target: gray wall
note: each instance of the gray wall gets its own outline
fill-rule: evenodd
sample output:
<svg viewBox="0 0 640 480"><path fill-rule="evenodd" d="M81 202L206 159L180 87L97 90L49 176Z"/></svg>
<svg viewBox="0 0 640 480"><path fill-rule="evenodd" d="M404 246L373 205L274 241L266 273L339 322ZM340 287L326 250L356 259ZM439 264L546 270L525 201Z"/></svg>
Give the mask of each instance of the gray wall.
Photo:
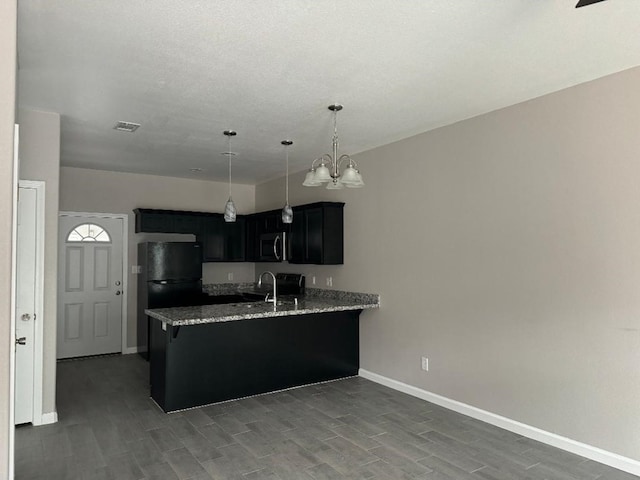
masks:
<svg viewBox="0 0 640 480"><path fill-rule="evenodd" d="M44 333L43 356L43 413L55 412L56 364L57 270L58 254L57 248L58 224L58 205L60 158L60 115L56 113L20 109L18 113L18 121L20 125L20 165L19 178L25 180L39 180L45 182L45 241L44 264L44 300L43 317Z"/></svg>
<svg viewBox="0 0 640 480"><path fill-rule="evenodd" d="M222 212L228 197L228 185L224 183L146 175L110 172L86 169L63 167L61 171L60 186L60 211L71 211L128 214L129 218L128 233L129 251L128 260L128 299L127 340L130 347L136 346L137 277L131 273L131 265L137 265L137 243L145 241L194 241L195 237L191 235L134 234L135 227L133 209L139 207L184 210ZM233 273L234 281L252 281L254 274L253 264L239 263L204 264L202 280L206 283L218 283L226 281L227 273ZM250 213L254 211L255 187L246 185L234 185L232 190L234 201L240 213Z"/></svg>
<svg viewBox="0 0 640 480"><path fill-rule="evenodd" d="M13 183L13 142L14 136L16 84L16 34L17 4L16 0L0 1L0 75L0 296L3 300L0 304L0 447L0 476L7 478L9 463L9 432L13 427L9 418L10 382L10 357L13 353L13 340L10 333L10 320L11 312L9 299L11 294L11 266Z"/></svg>
<svg viewBox="0 0 640 480"><path fill-rule="evenodd" d="M301 271L323 283L332 275L334 288L381 293L382 309L363 313L361 320L361 368L572 439L640 460L640 414L640 294L640 140L640 67L358 154L366 188L339 192L301 187L302 173L292 179L291 204L333 199L345 202L345 265L311 267L263 265L277 270ZM281 207L284 188L282 179L256 186L257 210ZM420 370L420 356L430 358L430 372ZM349 138L342 138L343 151L348 151Z"/></svg>

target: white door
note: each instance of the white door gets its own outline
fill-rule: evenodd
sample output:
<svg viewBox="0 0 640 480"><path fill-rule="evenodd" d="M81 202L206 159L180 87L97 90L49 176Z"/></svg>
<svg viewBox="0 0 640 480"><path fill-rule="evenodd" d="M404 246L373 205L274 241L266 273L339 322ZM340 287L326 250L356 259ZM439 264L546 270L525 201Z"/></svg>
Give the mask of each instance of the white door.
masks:
<svg viewBox="0 0 640 480"><path fill-rule="evenodd" d="M15 374L15 424L29 423L33 421L34 399L34 359L35 355L36 287L37 279L36 262L37 254L36 250L37 228L37 189L20 187L18 197L16 271L16 317Z"/></svg>
<svg viewBox="0 0 640 480"><path fill-rule="evenodd" d="M123 240L123 218L104 218L97 216L73 216L61 215L59 229L59 259L57 337L57 359L121 352L122 348L122 322L123 274L122 270Z"/></svg>

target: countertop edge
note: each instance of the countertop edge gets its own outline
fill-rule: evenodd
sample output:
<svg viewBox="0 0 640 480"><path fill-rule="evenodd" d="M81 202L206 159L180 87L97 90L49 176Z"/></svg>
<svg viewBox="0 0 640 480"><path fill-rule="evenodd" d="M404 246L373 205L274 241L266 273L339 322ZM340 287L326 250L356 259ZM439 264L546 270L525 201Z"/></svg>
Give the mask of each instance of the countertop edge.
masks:
<svg viewBox="0 0 640 480"><path fill-rule="evenodd" d="M289 308L281 310L269 311L262 311L255 313L246 312L230 315L196 317L187 319L175 320L159 311L152 309L146 309L145 313L149 316L173 326L185 326L233 321L275 317L337 312L358 310L373 309L380 307L379 303L374 304L363 303L365 304L337 305L329 305L318 308Z"/></svg>

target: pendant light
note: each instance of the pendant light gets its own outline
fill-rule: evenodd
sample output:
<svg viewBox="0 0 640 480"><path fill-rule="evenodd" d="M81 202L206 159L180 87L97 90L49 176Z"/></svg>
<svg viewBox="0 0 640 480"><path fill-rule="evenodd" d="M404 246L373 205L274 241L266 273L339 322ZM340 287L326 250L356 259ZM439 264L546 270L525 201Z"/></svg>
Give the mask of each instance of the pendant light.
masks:
<svg viewBox="0 0 640 480"><path fill-rule="evenodd" d="M236 222L236 217L237 211L231 195L231 157L235 155L231 150L231 137L237 135L237 132L230 130L226 130L222 133L227 137L228 141L227 146L228 146L227 151L228 152L222 153L228 157L229 169L229 197L227 202L225 206L224 214L224 218L225 222Z"/></svg>
<svg viewBox="0 0 640 480"><path fill-rule="evenodd" d="M328 105L328 109L334 113L334 133L332 141L332 145L333 155L329 154L325 154L313 161L310 169L307 173L303 185L313 187L327 183L326 188L331 190L342 189L345 187L352 188L360 188L364 186L361 174L357 168L357 163L348 155L344 154L338 157L338 152L337 113L344 108L339 104ZM346 168L341 175L340 168L344 161L348 161ZM318 161L319 165L315 166Z"/></svg>
<svg viewBox="0 0 640 480"><path fill-rule="evenodd" d="M283 224L291 224L293 219L293 212L289 202L289 146L294 143L290 140L284 140L280 143L285 146L286 168L285 191L285 204L282 210L282 220Z"/></svg>

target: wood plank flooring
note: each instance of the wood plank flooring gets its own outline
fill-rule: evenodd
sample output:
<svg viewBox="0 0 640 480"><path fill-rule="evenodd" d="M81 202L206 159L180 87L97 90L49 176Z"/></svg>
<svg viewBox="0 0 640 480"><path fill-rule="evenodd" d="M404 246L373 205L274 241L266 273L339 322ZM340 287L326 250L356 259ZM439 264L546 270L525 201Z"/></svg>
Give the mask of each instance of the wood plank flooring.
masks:
<svg viewBox="0 0 640 480"><path fill-rule="evenodd" d="M169 414L163 413L148 397L148 364L135 354L66 361L58 364L58 423L39 427L25 426L16 429L16 478L20 480L77 480L81 479L146 480L249 480L412 479L435 480L625 480L639 478L545 445L387 388L361 378L353 378Z"/></svg>

